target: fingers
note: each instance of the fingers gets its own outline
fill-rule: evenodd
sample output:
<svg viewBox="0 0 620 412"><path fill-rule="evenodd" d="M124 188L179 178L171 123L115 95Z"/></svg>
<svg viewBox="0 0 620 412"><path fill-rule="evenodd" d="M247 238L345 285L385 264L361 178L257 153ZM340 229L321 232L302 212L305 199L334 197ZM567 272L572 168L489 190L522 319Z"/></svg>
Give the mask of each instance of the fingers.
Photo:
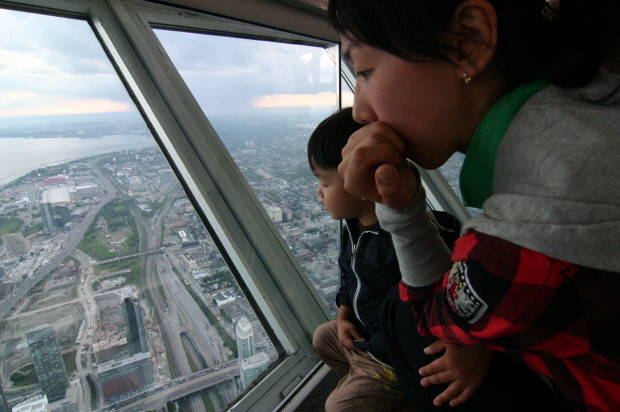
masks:
<svg viewBox="0 0 620 412"><path fill-rule="evenodd" d="M424 349L424 353L428 355L434 355L440 352L441 352L445 351L447 347L447 343L440 339L438 339L430 345L425 348Z"/></svg>
<svg viewBox="0 0 620 412"><path fill-rule="evenodd" d="M433 404L438 407L440 407L448 401L451 407L457 406L465 402L471 398L475 391L466 386L461 385L456 382L452 383L454 384L449 385L447 389L445 390L433 400Z"/></svg>
<svg viewBox="0 0 620 412"><path fill-rule="evenodd" d="M361 198L385 204L389 206L396 205L405 206L418 188L402 191L403 184L416 183L415 177L403 155L404 143L400 137L388 126L380 122L375 122L364 127L352 135L342 152L343 159L338 169L345 182L345 190Z"/></svg>

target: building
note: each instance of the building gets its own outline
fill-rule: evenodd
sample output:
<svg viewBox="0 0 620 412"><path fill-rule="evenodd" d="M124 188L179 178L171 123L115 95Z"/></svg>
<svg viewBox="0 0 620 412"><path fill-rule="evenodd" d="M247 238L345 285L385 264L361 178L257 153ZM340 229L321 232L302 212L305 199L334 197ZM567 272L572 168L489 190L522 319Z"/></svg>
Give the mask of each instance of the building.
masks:
<svg viewBox="0 0 620 412"><path fill-rule="evenodd" d="M11 408L9 406L7 401L6 396L2 387L0 385L0 412L11 412Z"/></svg>
<svg viewBox="0 0 620 412"><path fill-rule="evenodd" d="M109 401L138 390L154 382L153 371L149 353L139 353L129 358L118 361L112 361L98 365L98 374L105 401Z"/></svg>
<svg viewBox="0 0 620 412"><path fill-rule="evenodd" d="M282 222L283 218L282 210L280 207L274 206L266 206L265 208L269 217L273 221L277 223Z"/></svg>
<svg viewBox="0 0 620 412"><path fill-rule="evenodd" d="M263 352L258 353L240 361L240 368L241 384L244 389L248 387L262 372L266 370L269 364L269 358L267 354Z"/></svg>
<svg viewBox="0 0 620 412"><path fill-rule="evenodd" d="M44 229L50 232L55 232L58 228L56 224L56 221L54 217L54 213L53 208L51 203L47 202L48 203L39 203L39 208L43 222Z"/></svg>
<svg viewBox="0 0 620 412"><path fill-rule="evenodd" d="M253 329L251 324L245 316L240 318L236 326L237 345L239 362L255 354L255 345L254 340Z"/></svg>
<svg viewBox="0 0 620 412"><path fill-rule="evenodd" d="M149 353L147 338L143 322L141 310L138 299L135 299L131 297L125 297L121 305L121 309L123 316L126 332L129 355L132 356L141 353Z"/></svg>
<svg viewBox="0 0 620 412"><path fill-rule="evenodd" d="M45 324L27 332L26 337L39 383L43 392L47 397L48 402L52 402L64 398L68 384L68 380L63 361L56 338L56 333L51 325Z"/></svg>
<svg viewBox="0 0 620 412"><path fill-rule="evenodd" d="M2 235L2 240L7 250L7 251L18 254L27 252L30 248L30 242L23 237L21 233L11 233ZM4 267L0 275L1 277L4 273Z"/></svg>
<svg viewBox="0 0 620 412"><path fill-rule="evenodd" d="M227 291L223 291L214 295L213 298L215 301L218 307L222 307L222 306L235 301L236 299L234 295L231 292Z"/></svg>
<svg viewBox="0 0 620 412"><path fill-rule="evenodd" d="M13 412L49 412L49 406L47 398L44 394L41 396L37 396L26 400L14 406L12 409Z"/></svg>
<svg viewBox="0 0 620 412"><path fill-rule="evenodd" d="M172 170L170 169L161 169L163 170L159 170L159 178L161 183L172 182L175 180L175 176Z"/></svg>

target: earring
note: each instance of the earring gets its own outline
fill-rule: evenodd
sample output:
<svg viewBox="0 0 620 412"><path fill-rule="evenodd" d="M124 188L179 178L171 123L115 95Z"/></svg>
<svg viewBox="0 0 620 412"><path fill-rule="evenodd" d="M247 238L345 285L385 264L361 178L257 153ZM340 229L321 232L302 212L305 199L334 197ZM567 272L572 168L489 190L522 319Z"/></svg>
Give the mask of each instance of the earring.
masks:
<svg viewBox="0 0 620 412"><path fill-rule="evenodd" d="M473 78L469 77L467 73L462 73L462 79L465 84L470 84L470 83L472 79Z"/></svg>

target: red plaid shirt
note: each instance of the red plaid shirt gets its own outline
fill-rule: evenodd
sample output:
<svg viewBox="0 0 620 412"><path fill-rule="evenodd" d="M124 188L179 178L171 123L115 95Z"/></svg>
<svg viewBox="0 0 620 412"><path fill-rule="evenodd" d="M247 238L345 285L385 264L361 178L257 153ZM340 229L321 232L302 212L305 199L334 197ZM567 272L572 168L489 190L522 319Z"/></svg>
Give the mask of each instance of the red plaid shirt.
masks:
<svg viewBox="0 0 620 412"><path fill-rule="evenodd" d="M579 411L620 411L620 274L591 269L561 261L492 236L470 231L457 241L452 258L455 263L444 279L431 287L413 288L400 282L401 299L410 303L420 319L420 332L427 336L435 336L451 343L468 345L482 343L495 350L508 352L519 358L537 373L549 377Z"/></svg>

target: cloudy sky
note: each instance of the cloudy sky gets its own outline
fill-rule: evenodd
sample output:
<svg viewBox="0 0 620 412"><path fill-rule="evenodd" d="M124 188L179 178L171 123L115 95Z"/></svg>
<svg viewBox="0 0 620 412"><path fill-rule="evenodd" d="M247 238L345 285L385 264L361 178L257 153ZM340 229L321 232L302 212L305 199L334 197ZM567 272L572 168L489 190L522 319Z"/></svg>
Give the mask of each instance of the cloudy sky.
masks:
<svg viewBox="0 0 620 412"><path fill-rule="evenodd" d="M0 117L48 114L68 114L127 111L136 110L87 22L4 10L0 9ZM207 114L213 113L242 111L264 107L308 107L312 105L334 105L336 86L335 66L325 51L319 48L158 30L157 34L172 60Z"/></svg>

